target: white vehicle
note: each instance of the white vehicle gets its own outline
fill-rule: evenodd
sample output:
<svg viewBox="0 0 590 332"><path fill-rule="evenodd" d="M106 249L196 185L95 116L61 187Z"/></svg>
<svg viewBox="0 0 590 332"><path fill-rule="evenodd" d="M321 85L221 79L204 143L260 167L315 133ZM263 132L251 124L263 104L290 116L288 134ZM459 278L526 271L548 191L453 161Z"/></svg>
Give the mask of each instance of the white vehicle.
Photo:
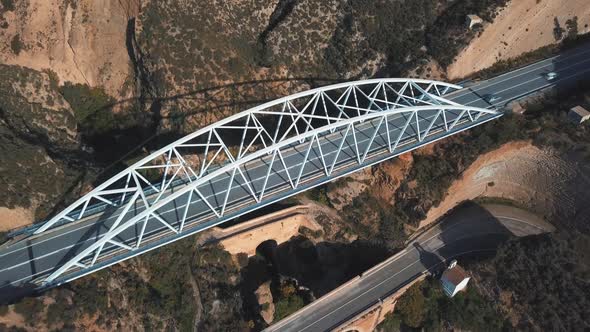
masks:
<svg viewBox="0 0 590 332"><path fill-rule="evenodd" d="M551 81L557 78L558 76L559 75L555 72L548 72L545 76L548 81Z"/></svg>
<svg viewBox="0 0 590 332"><path fill-rule="evenodd" d="M493 94L489 94L484 96L484 100L491 104L492 103L493 103L502 99L502 97Z"/></svg>

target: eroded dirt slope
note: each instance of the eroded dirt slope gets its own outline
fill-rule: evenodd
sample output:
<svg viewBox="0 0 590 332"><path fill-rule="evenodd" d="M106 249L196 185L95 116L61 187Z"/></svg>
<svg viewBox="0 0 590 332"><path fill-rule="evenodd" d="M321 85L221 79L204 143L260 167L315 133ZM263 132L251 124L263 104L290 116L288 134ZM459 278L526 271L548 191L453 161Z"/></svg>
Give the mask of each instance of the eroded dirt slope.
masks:
<svg viewBox="0 0 590 332"><path fill-rule="evenodd" d="M48 75L26 68L15 66L0 65L0 89L3 93L0 103L0 177L3 188L0 195L0 232L5 230L32 223L36 218L44 218L65 193L71 190L76 178L80 174L76 169L76 153L80 143L73 114L69 105L59 93Z"/></svg>
<svg viewBox="0 0 590 332"><path fill-rule="evenodd" d="M498 61L515 57L519 55L556 42L553 31L555 27L554 21L556 17L562 29L566 29L566 21L577 16L578 20L578 33L585 33L589 31L590 17L590 1L583 0L512 0L499 14L491 24L486 25L482 34L476 38L456 57L455 62L447 68L447 74L450 79L460 78L491 66Z"/></svg>
<svg viewBox="0 0 590 332"><path fill-rule="evenodd" d="M541 149L524 140L505 144L498 149L482 155L465 171L460 179L456 180L448 190L448 194L440 205L429 210L426 218L421 223L421 227L431 223L462 202L480 197L487 197L508 199L528 208L545 217L549 220L556 216L576 222L583 222L588 214L586 203L590 197L586 189L590 183L577 163L566 159L549 149Z"/></svg>
<svg viewBox="0 0 590 332"><path fill-rule="evenodd" d="M77 0L73 1L53 0L29 0L27 1L14 1L14 10L3 11L2 20L6 28L0 30L0 39L11 43L0 43L0 63L20 65L38 70L50 69L56 73L61 83L67 81L95 86L103 86L110 95L117 96L124 92L124 83L133 73L129 63L126 45L126 30L129 17L137 13L140 0Z"/></svg>

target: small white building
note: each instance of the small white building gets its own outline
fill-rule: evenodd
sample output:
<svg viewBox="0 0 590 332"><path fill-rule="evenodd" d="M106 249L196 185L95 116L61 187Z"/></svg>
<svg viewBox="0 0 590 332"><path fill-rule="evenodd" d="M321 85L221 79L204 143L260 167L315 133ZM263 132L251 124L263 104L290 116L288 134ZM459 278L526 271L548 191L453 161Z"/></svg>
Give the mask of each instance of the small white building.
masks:
<svg viewBox="0 0 590 332"><path fill-rule="evenodd" d="M469 29L472 29L474 25L481 24L483 24L483 19L481 19L478 15L470 14L471 15L467 15L467 24Z"/></svg>
<svg viewBox="0 0 590 332"><path fill-rule="evenodd" d="M589 119L590 119L590 112L580 106L576 106L571 109L570 110L568 114L569 119L573 122L577 124L580 124L584 122Z"/></svg>
<svg viewBox="0 0 590 332"><path fill-rule="evenodd" d="M446 295L452 298L456 294L466 288L470 278L464 269L457 265L457 261L453 260L449 265L449 266L443 273L440 280L442 284L443 289Z"/></svg>

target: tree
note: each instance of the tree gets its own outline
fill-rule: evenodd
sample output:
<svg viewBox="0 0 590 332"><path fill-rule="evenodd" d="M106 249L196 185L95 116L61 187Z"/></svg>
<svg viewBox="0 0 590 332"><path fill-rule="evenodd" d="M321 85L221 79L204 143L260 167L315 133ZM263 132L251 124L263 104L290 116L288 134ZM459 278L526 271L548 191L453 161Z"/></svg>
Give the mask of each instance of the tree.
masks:
<svg viewBox="0 0 590 332"><path fill-rule="evenodd" d="M567 38L575 38L578 34L578 17L576 16L575 15L572 19L568 19L566 22L566 26L568 34Z"/></svg>
<svg viewBox="0 0 590 332"><path fill-rule="evenodd" d="M21 51L23 48L23 44L20 38L20 35L16 34L11 40L11 41L10 45L12 50L15 55L19 55Z"/></svg>
<svg viewBox="0 0 590 332"><path fill-rule="evenodd" d="M421 327L424 317L425 298L422 292L420 283L417 283L409 288L403 295L400 299L396 306L396 308L399 312L403 322L408 326L416 328Z"/></svg>
<svg viewBox="0 0 590 332"><path fill-rule="evenodd" d="M559 21L557 17L554 17L554 27L553 31L554 37L556 41L560 41L563 37L563 34L565 31L560 25Z"/></svg>

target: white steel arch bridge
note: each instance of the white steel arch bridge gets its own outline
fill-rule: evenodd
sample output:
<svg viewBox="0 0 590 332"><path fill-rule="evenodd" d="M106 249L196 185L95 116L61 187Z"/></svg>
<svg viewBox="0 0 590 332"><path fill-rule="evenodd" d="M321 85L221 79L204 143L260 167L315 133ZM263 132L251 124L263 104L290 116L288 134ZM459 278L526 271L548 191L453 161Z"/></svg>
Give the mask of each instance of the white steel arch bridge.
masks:
<svg viewBox="0 0 590 332"><path fill-rule="evenodd" d="M501 116L502 112L495 109L465 106L453 101L453 93L463 88L454 84L420 79L374 79L325 86L278 99L244 111L203 128L174 142L144 158L91 191L36 229L31 238L43 238L66 229L73 234L76 229L86 229L62 245L65 249L44 267L37 268L37 275L29 280L43 287L50 287L66 282L224 222L238 216L326 182Z"/></svg>

